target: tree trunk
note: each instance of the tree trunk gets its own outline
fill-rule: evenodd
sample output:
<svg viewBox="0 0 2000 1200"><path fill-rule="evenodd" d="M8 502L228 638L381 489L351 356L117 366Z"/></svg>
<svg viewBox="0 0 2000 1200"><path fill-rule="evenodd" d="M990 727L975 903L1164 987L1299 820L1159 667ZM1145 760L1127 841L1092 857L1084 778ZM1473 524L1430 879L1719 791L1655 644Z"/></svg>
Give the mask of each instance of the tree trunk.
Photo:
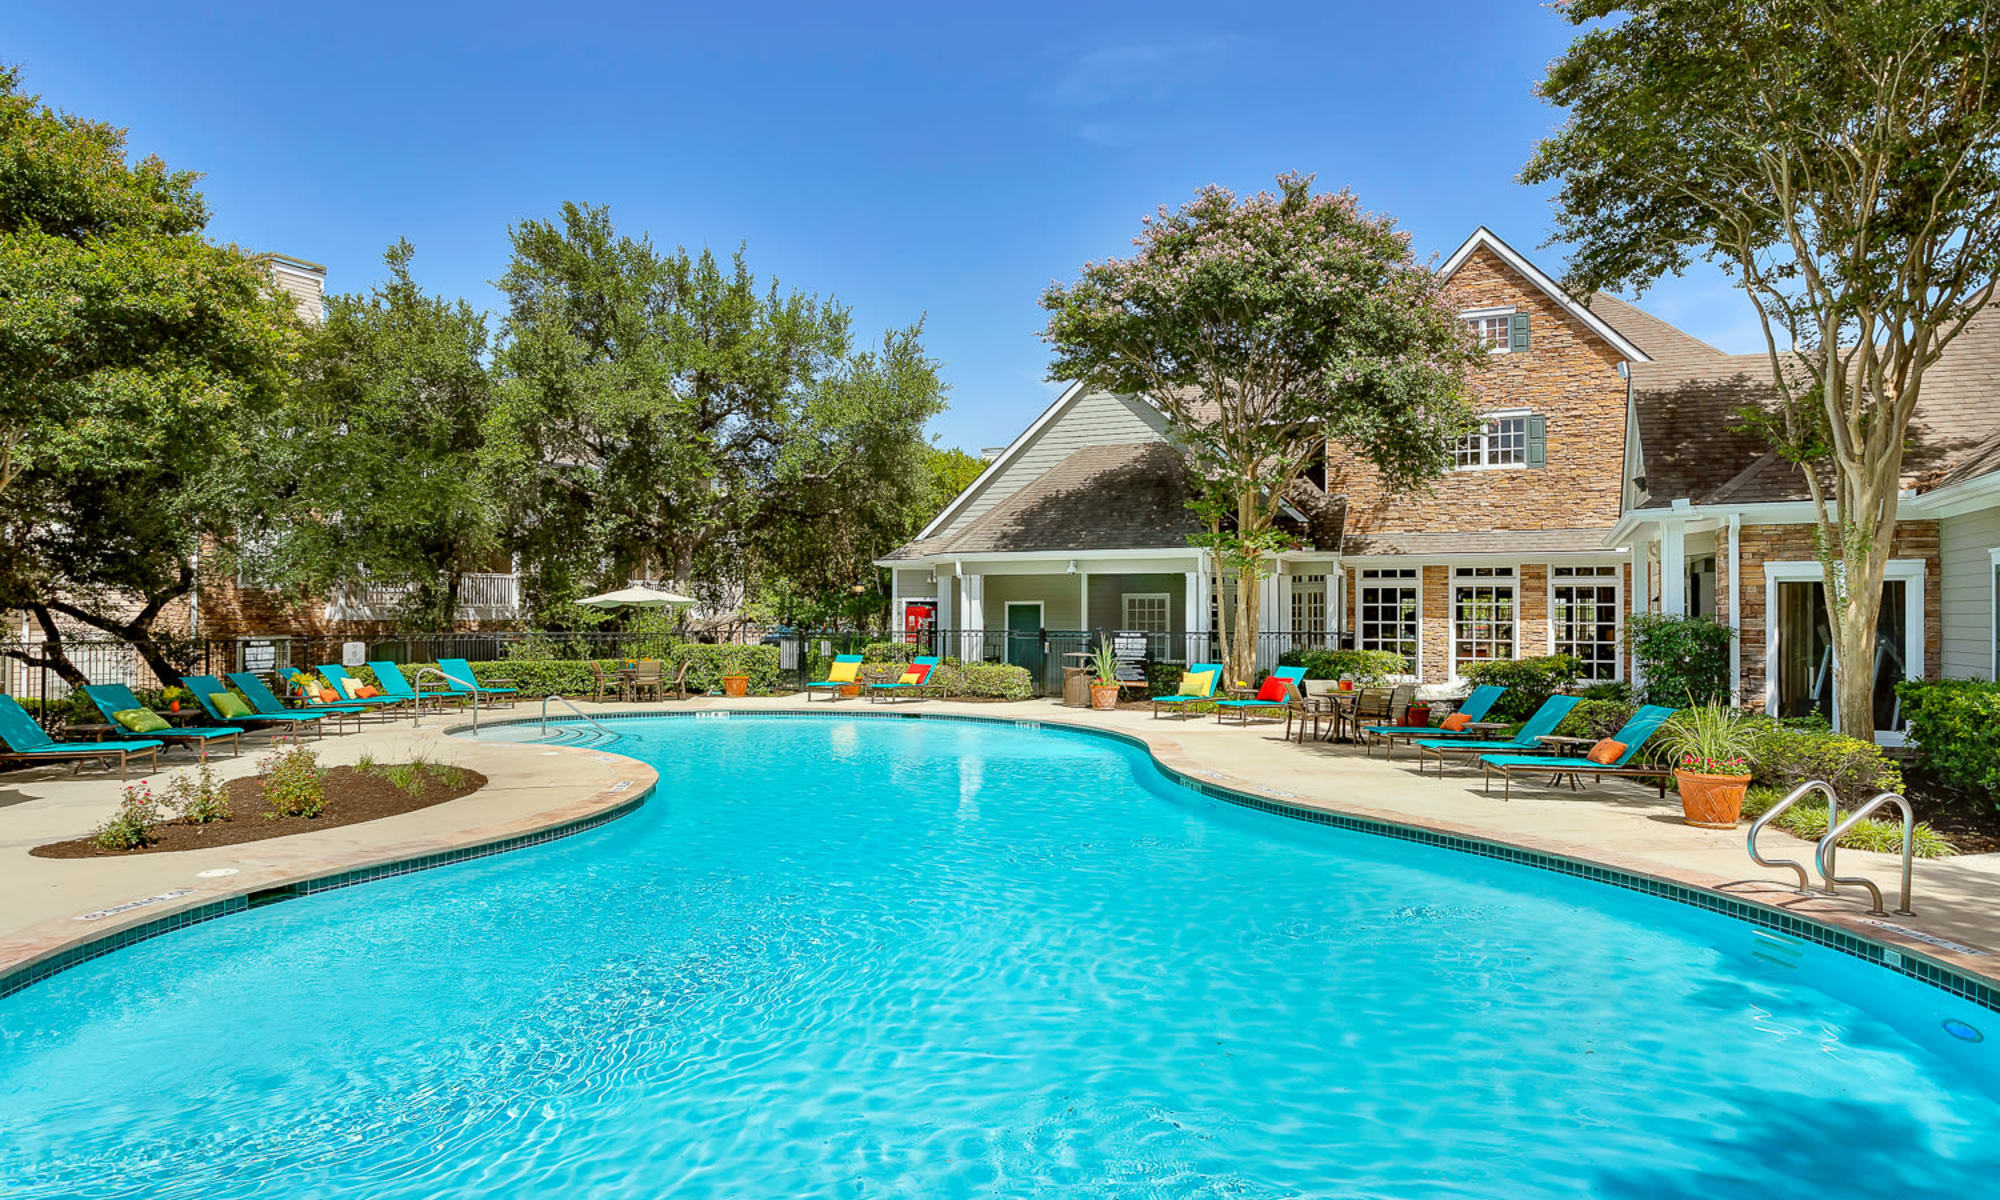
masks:
<svg viewBox="0 0 2000 1200"><path fill-rule="evenodd" d="M1870 589L1854 589L1850 593L1841 618L1834 628L1835 680L1835 697L1841 732L1869 742L1875 739L1874 695L1876 676L1877 622L1880 606L1880 585Z"/></svg>
<svg viewBox="0 0 2000 1200"><path fill-rule="evenodd" d="M1258 568L1243 569L1239 566L1234 630L1228 663L1230 680L1234 682L1249 682L1255 679L1261 572Z"/></svg>

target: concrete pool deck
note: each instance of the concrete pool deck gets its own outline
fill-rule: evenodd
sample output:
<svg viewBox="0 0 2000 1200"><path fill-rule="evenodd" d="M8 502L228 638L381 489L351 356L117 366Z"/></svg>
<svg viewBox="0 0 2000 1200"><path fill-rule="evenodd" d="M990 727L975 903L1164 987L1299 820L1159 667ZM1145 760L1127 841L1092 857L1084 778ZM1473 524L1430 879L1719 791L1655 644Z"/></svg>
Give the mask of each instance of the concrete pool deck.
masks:
<svg viewBox="0 0 2000 1200"><path fill-rule="evenodd" d="M2000 853L1917 862L1911 916L1868 917L1863 889L1852 886L1833 898L1793 893L1791 872L1756 867L1744 852L1744 831L1706 831L1682 824L1678 800L1630 783L1612 783L1574 793L1517 781L1512 801L1482 794L1479 774L1461 769L1420 777L1407 751L1391 762L1347 746L1285 742L1281 724L1219 725L1213 718L1153 719L1146 711L1087 712L1043 700L1003 704L931 701L892 707L851 700L835 704L793 696L726 701L716 697L646 705L581 705L590 714L728 709L738 711L933 712L1110 730L1141 739L1161 763L1185 775L1289 804L1501 843L1707 889L1798 913L2000 983ZM0 774L0 977L84 942L223 900L365 867L486 844L562 826L619 808L654 784L653 770L615 752L448 738L469 716L451 715L381 724L316 744L326 765L350 764L366 753L388 763L415 752L482 772L493 782L471 796L383 820L236 846L124 858L46 861L27 854L32 846L86 834L115 810L122 786L112 774L55 767ZM1839 873L1874 879L1894 909L1900 868L1894 856L1843 849ZM1812 845L1772 828L1761 845L1766 857L1810 860ZM258 750L216 763L224 778L254 773ZM169 754L155 782L192 767L184 754ZM486 723L533 715L525 706L481 714Z"/></svg>

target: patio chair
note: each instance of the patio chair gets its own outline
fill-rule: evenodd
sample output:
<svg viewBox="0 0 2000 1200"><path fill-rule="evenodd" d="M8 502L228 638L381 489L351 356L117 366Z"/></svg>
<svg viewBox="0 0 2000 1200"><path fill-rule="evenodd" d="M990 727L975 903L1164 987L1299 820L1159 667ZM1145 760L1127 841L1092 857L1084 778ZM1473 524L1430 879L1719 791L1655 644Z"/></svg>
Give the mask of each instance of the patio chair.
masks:
<svg viewBox="0 0 2000 1200"><path fill-rule="evenodd" d="M181 682L217 723L238 725L253 729L267 729L282 726L295 735L308 727L323 738L322 714L290 710L274 714L260 714L254 710L246 699L238 696L213 676L182 676Z"/></svg>
<svg viewBox="0 0 2000 1200"><path fill-rule="evenodd" d="M421 708L421 699L428 698L440 706L447 700L462 704L467 697L453 694L442 688L421 697L402 672L398 663L386 660L370 660L367 665L376 678L384 697Z"/></svg>
<svg viewBox="0 0 2000 1200"><path fill-rule="evenodd" d="M1506 739L1491 739L1423 738L1414 743L1420 753L1419 764L1421 774L1425 758L1437 757L1441 776L1446 756L1476 756L1484 754L1531 753L1547 749L1538 738L1552 733L1573 708L1580 702L1580 698L1571 696L1551 696L1532 714L1514 737Z"/></svg>
<svg viewBox="0 0 2000 1200"><path fill-rule="evenodd" d="M234 756L240 754L241 729L233 727L173 727L156 714L151 714L158 723L158 727L136 728L120 719L120 714L130 714L136 711L151 713L138 699L128 686L120 684L85 685L82 690L108 722L147 739L169 744L184 744L203 751L209 743L227 741Z"/></svg>
<svg viewBox="0 0 2000 1200"><path fill-rule="evenodd" d="M11 696L0 694L0 761L45 761L95 759L107 762L116 760L122 782L127 778L128 759L142 755L149 759L150 769L157 769L157 758L161 745L160 741L140 739L91 743L60 743L50 737Z"/></svg>
<svg viewBox="0 0 2000 1200"><path fill-rule="evenodd" d="M257 715L280 716L299 714L309 714L333 718L337 724L352 719L358 728L361 714L379 711L365 702L328 704L316 703L288 707L271 690L258 675L252 672L235 672L226 677L232 686L241 694Z"/></svg>
<svg viewBox="0 0 2000 1200"><path fill-rule="evenodd" d="M316 669L343 699L336 703L365 705L375 708L388 708L415 701L413 696L395 694L386 685L377 687L378 695L362 696L358 693L365 685L348 673L343 665L336 664L323 664ZM377 671L378 685L381 681L381 674ZM402 680L399 672L395 678Z"/></svg>
<svg viewBox="0 0 2000 1200"><path fill-rule="evenodd" d="M635 665L626 685L635 699L641 697L645 691L650 690L654 693L655 699L663 701L665 688L664 671L664 664L658 660L641 660Z"/></svg>
<svg viewBox="0 0 2000 1200"><path fill-rule="evenodd" d="M1490 795L1490 776L1497 771L1503 776L1503 799L1511 799L1511 777L1518 772L1551 774L1550 787L1567 777L1573 791L1578 788L1577 776L1590 773L1597 782L1607 775L1616 778L1651 778L1657 780L1659 793L1664 798L1666 779L1674 773L1671 766L1633 765L1633 760L1657 731L1677 710L1667 706L1646 705L1639 708L1620 730L1607 741L1623 744L1623 750L1608 762L1600 762L1585 756L1493 754L1482 755L1480 760L1485 778L1484 790Z"/></svg>
<svg viewBox="0 0 2000 1200"><path fill-rule="evenodd" d="M872 702L892 702L904 699L922 699L929 684L929 675L941 660L936 656L917 656L896 680L873 682L866 685L865 695Z"/></svg>
<svg viewBox="0 0 2000 1200"><path fill-rule="evenodd" d="M841 696L842 690L849 687L859 688L858 679L863 656L856 654L843 654L835 657L825 680L808 682L805 688L808 703L815 692L828 692L830 701L837 701Z"/></svg>
<svg viewBox="0 0 2000 1200"><path fill-rule="evenodd" d="M513 686L499 686L499 680L494 684L482 684L477 678L468 661L461 658L439 659L438 668L444 676L447 690L454 694L472 697L475 704L487 697L506 697L509 705L513 704L519 689ZM515 681L508 679L503 682L511 685Z"/></svg>
<svg viewBox="0 0 2000 1200"><path fill-rule="evenodd" d="M1392 698L1390 723L1365 728L1364 751L1377 740L1385 744L1385 761L1392 758L1395 741L1426 737L1438 738L1464 736L1460 730L1446 730L1425 725L1415 726L1407 724L1407 714L1414 701L1415 685L1402 685L1397 688L1397 695ZM1493 700L1506 689L1493 685L1482 685L1469 695L1459 711L1466 713L1469 721L1478 721L1489 711Z"/></svg>
<svg viewBox="0 0 2000 1200"><path fill-rule="evenodd" d="M1224 673L1224 665L1216 663L1198 663L1191 666L1182 674L1178 690L1174 695L1154 697L1151 702L1153 716L1157 719L1163 706L1180 713L1185 713L1189 706L1212 700Z"/></svg>
<svg viewBox="0 0 2000 1200"><path fill-rule="evenodd" d="M1231 713L1237 715L1241 724L1247 724L1251 713L1269 714L1278 709L1287 709L1301 702L1299 687L1305 672L1305 667L1278 667L1267 676L1254 697L1246 699L1227 699L1216 702L1216 711L1219 724Z"/></svg>
<svg viewBox="0 0 2000 1200"><path fill-rule="evenodd" d="M1349 727L1347 736L1357 742L1361 741L1363 728L1382 727L1389 719L1394 693L1394 688L1376 687L1365 687L1360 689L1353 706L1346 716L1346 721ZM1340 730L1336 729L1335 738L1342 736Z"/></svg>

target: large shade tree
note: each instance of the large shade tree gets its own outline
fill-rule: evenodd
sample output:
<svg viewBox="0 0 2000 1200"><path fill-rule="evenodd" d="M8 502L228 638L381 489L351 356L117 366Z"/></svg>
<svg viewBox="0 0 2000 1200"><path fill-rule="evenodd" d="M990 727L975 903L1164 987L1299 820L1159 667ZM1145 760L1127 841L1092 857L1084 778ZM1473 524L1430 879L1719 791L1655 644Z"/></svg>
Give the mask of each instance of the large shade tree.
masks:
<svg viewBox="0 0 2000 1200"><path fill-rule="evenodd" d="M255 464L272 494L286 498L260 536L245 540L260 553L253 565L265 580L312 594L365 585L389 585L403 589L401 619L414 628L433 630L451 626L466 573L488 570L506 532L482 450L493 398L485 317L465 301L426 294L411 277L412 246L399 241L384 254L389 278L367 293L329 296L325 322L305 338L297 393L273 421Z"/></svg>
<svg viewBox="0 0 2000 1200"><path fill-rule="evenodd" d="M1276 189L1240 199L1224 188L1204 188L1187 205L1146 218L1133 256L1086 264L1075 283L1051 285L1041 301L1049 316L1044 338L1055 347L1050 376L1143 395L1159 406L1198 486L1197 510L1207 520L1219 594L1234 574L1233 627L1221 630L1231 677L1247 678L1254 669L1261 576L1270 553L1284 545L1278 518L1301 478L1335 440L1376 468L1390 486L1420 486L1450 467L1450 442L1473 425L1467 373L1479 353L1433 271L1416 259L1391 217L1363 212L1352 192L1313 193L1311 176L1282 175Z"/></svg>
<svg viewBox="0 0 2000 1200"><path fill-rule="evenodd" d="M1930 367L1993 293L2000 241L2000 9L1988 0L1880 0L1876 2L1673 0L1643 5L1579 0L1559 10L1578 26L1612 20L1579 36L1551 67L1539 90L1570 115L1558 132L1541 144L1523 174L1530 183L1555 182L1558 235L1576 246L1570 270L1577 290L1644 287L1701 259L1718 264L1748 296L1762 323L1778 402L1755 422L1799 465L1814 503L1835 645L1837 708L1844 730L1866 737L1873 728L1877 626L1905 471L1905 439Z"/></svg>
<svg viewBox="0 0 2000 1200"><path fill-rule="evenodd" d="M84 677L63 650L63 632L77 627L130 641L157 674L170 678L177 663L162 615L194 589L198 554L222 545L262 502L239 471L249 453L245 429L282 400L299 324L272 289L265 263L202 236L209 214L192 172L170 170L156 158L128 162L123 129L47 107L22 89L18 72L0 68L0 486L0 608L29 612L45 639L37 648L7 651L79 683Z"/></svg>

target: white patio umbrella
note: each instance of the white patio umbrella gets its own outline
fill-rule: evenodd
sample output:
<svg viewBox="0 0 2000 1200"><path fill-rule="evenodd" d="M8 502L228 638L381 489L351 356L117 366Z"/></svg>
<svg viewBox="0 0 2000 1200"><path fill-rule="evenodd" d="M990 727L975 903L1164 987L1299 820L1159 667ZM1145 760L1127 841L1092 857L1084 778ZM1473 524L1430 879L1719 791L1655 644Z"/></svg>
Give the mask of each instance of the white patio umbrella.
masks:
<svg viewBox="0 0 2000 1200"><path fill-rule="evenodd" d="M696 604L696 600L687 596L640 586L632 586L579 600L579 605L608 609L628 607L639 608L662 608Z"/></svg>

